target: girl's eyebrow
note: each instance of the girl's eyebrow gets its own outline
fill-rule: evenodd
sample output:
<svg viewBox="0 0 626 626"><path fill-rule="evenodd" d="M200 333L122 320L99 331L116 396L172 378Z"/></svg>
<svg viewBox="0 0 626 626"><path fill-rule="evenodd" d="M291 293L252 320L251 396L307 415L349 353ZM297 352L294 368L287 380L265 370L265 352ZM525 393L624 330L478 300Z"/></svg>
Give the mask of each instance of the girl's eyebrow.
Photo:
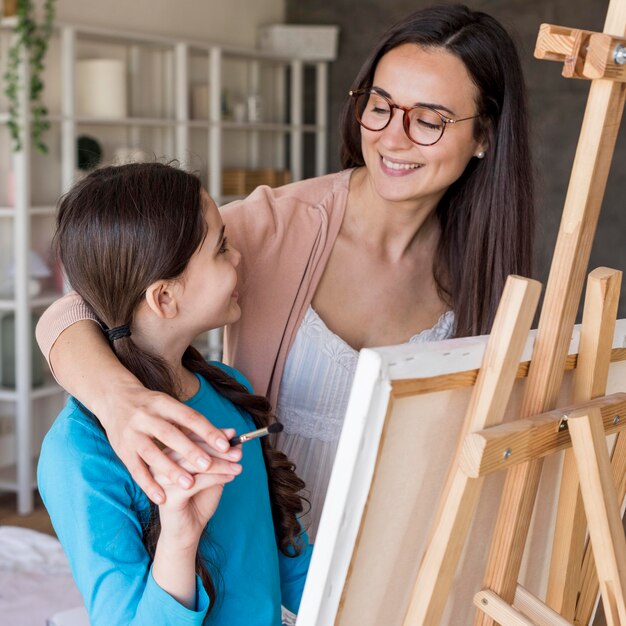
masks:
<svg viewBox="0 0 626 626"><path fill-rule="evenodd" d="M445 106L441 104L433 103L417 102L412 105L414 107L418 106L422 106L445 111L453 116L455 115L454 111ZM386 97L393 102L394 100L390 94L385 90L379 87L374 86L372 89L377 92Z"/></svg>
<svg viewBox="0 0 626 626"><path fill-rule="evenodd" d="M225 230L225 225L222 225L222 226L218 234L216 245L215 247L219 247L223 239Z"/></svg>

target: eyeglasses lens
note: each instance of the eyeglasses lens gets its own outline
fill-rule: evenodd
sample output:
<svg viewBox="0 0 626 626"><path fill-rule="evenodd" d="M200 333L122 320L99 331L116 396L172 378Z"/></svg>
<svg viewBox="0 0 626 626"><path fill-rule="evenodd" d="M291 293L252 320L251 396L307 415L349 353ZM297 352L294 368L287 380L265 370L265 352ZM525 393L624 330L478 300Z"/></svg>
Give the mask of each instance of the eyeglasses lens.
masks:
<svg viewBox="0 0 626 626"><path fill-rule="evenodd" d="M394 108L385 98L373 92L360 94L357 98L355 104L356 117L360 124L368 130L379 131L385 128L388 124ZM430 145L438 141L443 132L444 123L440 115L431 109L420 107L415 107L408 111L408 130L410 139L416 143L423 145Z"/></svg>

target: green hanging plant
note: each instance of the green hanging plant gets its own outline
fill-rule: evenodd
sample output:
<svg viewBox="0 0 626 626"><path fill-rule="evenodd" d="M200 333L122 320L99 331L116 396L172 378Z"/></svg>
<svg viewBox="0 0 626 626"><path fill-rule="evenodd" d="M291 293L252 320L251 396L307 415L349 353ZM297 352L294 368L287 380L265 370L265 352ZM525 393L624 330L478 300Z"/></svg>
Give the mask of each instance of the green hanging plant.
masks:
<svg viewBox="0 0 626 626"><path fill-rule="evenodd" d="M44 14L42 22L39 26L35 20L33 0L17 0L15 39L8 53L7 69L4 75L5 85L5 93L9 102L9 119L7 123L13 144L13 150L19 152L22 148L21 128L19 122L19 92L20 88L19 75L20 60L23 55L28 59L30 70L30 90L29 97L31 117L31 134L35 149L44 155L49 151L43 140L43 135L49 127L48 112L42 101L44 60L53 28L56 0L45 0L43 10Z"/></svg>

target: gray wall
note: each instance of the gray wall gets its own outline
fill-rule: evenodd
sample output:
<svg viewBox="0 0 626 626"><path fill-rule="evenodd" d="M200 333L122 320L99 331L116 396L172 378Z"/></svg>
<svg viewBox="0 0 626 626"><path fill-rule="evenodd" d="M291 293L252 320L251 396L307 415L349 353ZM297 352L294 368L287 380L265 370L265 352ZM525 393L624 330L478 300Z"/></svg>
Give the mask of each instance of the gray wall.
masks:
<svg viewBox="0 0 626 626"><path fill-rule="evenodd" d="M491 14L504 24L518 44L528 86L532 120L532 140L537 177L538 220L535 275L545 286L588 93L589 82L561 78L562 65L532 58L539 25L544 22L602 32L608 1L566 0L467 0L468 6ZM329 0L326 4L287 0L287 21L292 23L337 24L341 27L338 59L330 68L330 169L339 169L338 148L338 118L344 99L352 81L370 48L384 29L409 12L432 3L416 0ZM591 258L590 269L603 265L623 270L626 266L626 121L620 132ZM626 285L622 291L619 317L626 317Z"/></svg>

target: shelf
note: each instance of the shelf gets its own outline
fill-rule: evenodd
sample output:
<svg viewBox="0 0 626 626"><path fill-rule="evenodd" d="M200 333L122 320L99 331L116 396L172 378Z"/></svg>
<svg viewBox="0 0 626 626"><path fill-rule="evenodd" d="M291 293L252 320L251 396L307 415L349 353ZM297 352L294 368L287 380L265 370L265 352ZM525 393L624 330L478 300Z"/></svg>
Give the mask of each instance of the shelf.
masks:
<svg viewBox="0 0 626 626"><path fill-rule="evenodd" d="M243 122L225 121L210 123L204 120L191 120L187 122L178 122L182 125L186 125L193 129L203 129L207 130L212 127L220 128L226 131L248 131L271 132L280 132L284 133L295 132L314 132L325 131L325 128L312 124L298 125L276 122Z"/></svg>
<svg viewBox="0 0 626 626"><path fill-rule="evenodd" d="M56 206L32 206L29 212L31 216L54 216L56 213ZM0 207L0 218L14 218L15 209L12 207Z"/></svg>
<svg viewBox="0 0 626 626"><path fill-rule="evenodd" d="M247 195L223 195L214 199L217 205L220 206L227 204L234 201L244 199Z"/></svg>
<svg viewBox="0 0 626 626"><path fill-rule="evenodd" d="M312 124L293 124L277 122L240 122L230 121L210 122L206 120L178 120L163 118L143 118L139 117L117 118L77 117L72 119L76 125L138 126L149 127L167 127L186 126L197 129L207 129L215 127L233 131L288 132L314 132L325 131L327 128ZM49 115L49 122L61 122L65 119L72 120L59 115Z"/></svg>
<svg viewBox="0 0 626 626"><path fill-rule="evenodd" d="M161 118L142 118L138 117L130 118L106 118L84 117L75 117L76 125L105 125L157 127L173 127L177 125L176 120Z"/></svg>
<svg viewBox="0 0 626 626"><path fill-rule="evenodd" d="M225 130L244 131L279 132L316 132L324 129L318 126L311 124L296 125L284 123L261 122L257 123L235 122L225 121L215 124Z"/></svg>
<svg viewBox="0 0 626 626"><path fill-rule="evenodd" d="M33 216L55 216L58 208L54 205L50 206L34 206L30 208L30 214Z"/></svg>
<svg viewBox="0 0 626 626"><path fill-rule="evenodd" d="M53 382L47 382L42 386L33 388L30 395L32 399L41 399L65 393L64 389L55 383ZM4 388L0 387L0 401L15 401L17 398L17 393L15 389Z"/></svg>
<svg viewBox="0 0 626 626"><path fill-rule="evenodd" d="M7 402L15 401L17 396L16 390L7 388L0 387L0 401Z"/></svg>
<svg viewBox="0 0 626 626"><path fill-rule="evenodd" d="M47 119L52 123L61 123L65 121L71 121L77 125L102 125L135 126L157 127L166 126L175 126L178 122L170 118L152 118L134 117L112 118L104 118L85 116L68 117L60 114L50 114Z"/></svg>
<svg viewBox="0 0 626 626"><path fill-rule="evenodd" d="M18 491L17 482L17 474L16 465L15 464L0 468L0 490L5 491ZM37 459L33 459L33 471L32 473L33 477L32 488L36 489L37 485L36 480Z"/></svg>
<svg viewBox="0 0 626 626"><path fill-rule="evenodd" d="M119 126L167 127L174 127L182 122L169 118L153 118L135 117L113 118L104 118L84 116L68 117L58 114L52 114L47 117L49 121L55 123L61 123L65 121L71 121L77 125L96 125Z"/></svg>
<svg viewBox="0 0 626 626"><path fill-rule="evenodd" d="M57 292L48 292L32 298L30 302L32 308L45 307L50 305L60 298L64 294Z"/></svg>
<svg viewBox="0 0 626 626"><path fill-rule="evenodd" d="M50 305L62 296L62 294L57 292L46 293L30 298L30 307L35 308L46 307ZM0 298L0 311L13 311L16 307L16 303L14 299Z"/></svg>
<svg viewBox="0 0 626 626"><path fill-rule="evenodd" d="M56 396L57 395L65 395L66 393L65 389L53 382L49 382L44 385L45 386L33 388L31 392L31 398L36 400L39 399Z"/></svg>
<svg viewBox="0 0 626 626"><path fill-rule="evenodd" d="M4 17L0 18L0 27L9 29L13 29L17 24L17 17L15 16L11 16L9 17Z"/></svg>
<svg viewBox="0 0 626 626"><path fill-rule="evenodd" d="M80 38L86 37L92 40L97 40L124 45L141 45L162 48L169 48L181 43L186 43L193 52L207 53L214 48L219 48L225 56L253 61L260 60L288 64L296 60L308 65L323 62L318 59L296 58L286 54L252 48L244 48L222 43L213 43L190 38L176 38L135 31L126 31L82 24L74 24L57 21L55 30L70 29ZM0 29L13 29L17 23L16 17L0 19Z"/></svg>

